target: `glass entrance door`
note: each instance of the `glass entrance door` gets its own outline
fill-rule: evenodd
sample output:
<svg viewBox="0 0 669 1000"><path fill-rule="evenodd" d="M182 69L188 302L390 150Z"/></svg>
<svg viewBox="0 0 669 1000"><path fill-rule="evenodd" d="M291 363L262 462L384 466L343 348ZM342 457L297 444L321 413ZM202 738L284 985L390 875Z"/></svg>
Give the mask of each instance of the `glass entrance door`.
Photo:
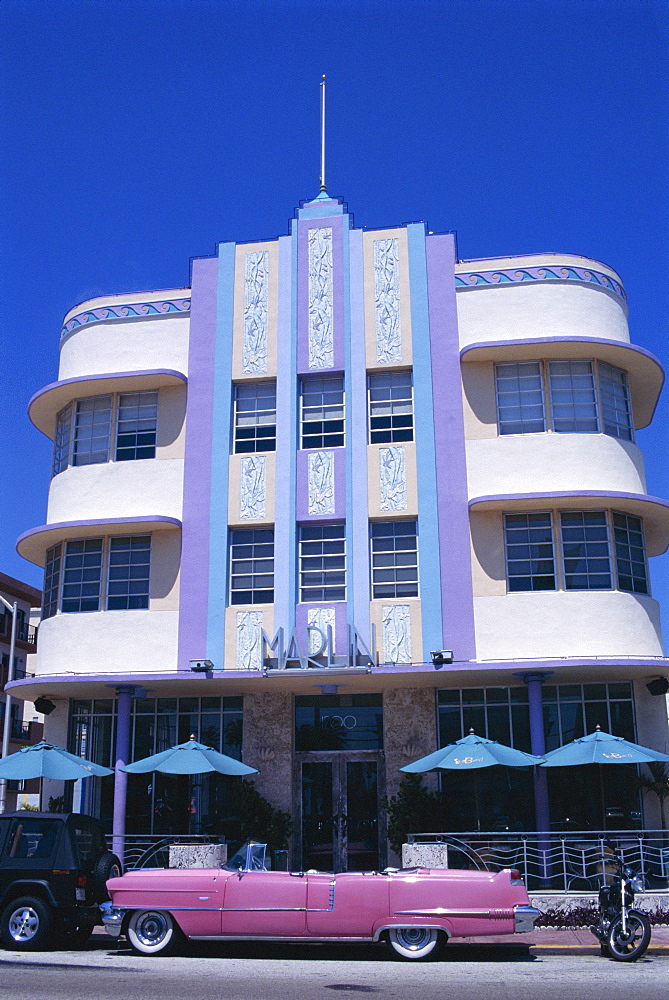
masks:
<svg viewBox="0 0 669 1000"><path fill-rule="evenodd" d="M379 801L382 794L383 773L378 752L345 753L296 753L301 823L299 827L301 866L304 870L312 868L327 871L350 871L371 870L386 866L385 824L380 816Z"/></svg>

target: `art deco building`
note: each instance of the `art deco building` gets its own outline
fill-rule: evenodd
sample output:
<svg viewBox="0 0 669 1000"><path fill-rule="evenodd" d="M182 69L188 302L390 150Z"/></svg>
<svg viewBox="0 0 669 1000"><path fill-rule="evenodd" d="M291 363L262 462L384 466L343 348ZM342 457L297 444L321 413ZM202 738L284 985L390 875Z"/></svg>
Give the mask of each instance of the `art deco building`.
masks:
<svg viewBox="0 0 669 1000"><path fill-rule="evenodd" d="M547 253L502 259L458 260L454 234L429 234L422 223L375 231L355 229L344 204L323 194L299 208L288 235L255 243L219 245L216 256L193 261L191 288L105 296L74 306L61 330L59 378L32 397L30 418L55 444L46 522L21 536L18 551L46 569L37 677L17 682L21 697L47 696L57 708L46 719L47 737L108 763L141 757L193 735L258 768L257 789L294 819L293 864L358 868L387 860L383 796L397 792L401 766L472 729L526 750L556 746L597 726L662 749L668 744L666 700L649 694L647 682L669 674L662 652L658 606L651 595L647 562L669 544L669 504L646 493L643 458L634 434L651 421L664 376L655 357L629 341L625 290L611 267L576 255ZM225 820L225 780L134 777L127 787L127 829L135 832L204 831ZM488 779L483 825L535 827L530 776ZM549 779L551 821L597 822L587 778L564 787L553 773ZM607 822L633 826L643 821L634 784L617 769L606 781ZM472 828L472 796L450 777L451 829ZM111 822L113 782L99 778L84 790L85 806ZM118 779L117 814L126 793Z"/></svg>

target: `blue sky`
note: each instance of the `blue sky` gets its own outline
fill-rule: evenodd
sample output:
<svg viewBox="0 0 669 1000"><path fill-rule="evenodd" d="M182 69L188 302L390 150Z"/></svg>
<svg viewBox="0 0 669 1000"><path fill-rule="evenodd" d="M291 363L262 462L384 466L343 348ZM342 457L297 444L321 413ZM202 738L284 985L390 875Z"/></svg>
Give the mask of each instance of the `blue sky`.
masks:
<svg viewBox="0 0 669 1000"><path fill-rule="evenodd" d="M461 259L560 250L603 260L621 274L629 296L631 338L669 366L667 169L668 161L669 6L657 0L155 0L4 0L0 5L0 99L5 109L0 154L1 421L0 570L41 587L41 571L15 555L15 538L45 519L51 445L27 420L26 405L33 392L57 377L58 335L64 312L91 295L188 286L190 257L210 255L218 241L270 238L285 233L295 205L319 191L318 80L328 75L328 189L346 200L358 226L380 227L424 219L434 231L456 230ZM651 427L637 436L647 456L648 493L668 497L669 390L665 392ZM669 631L669 556L652 560L653 592L664 606L665 634Z"/></svg>

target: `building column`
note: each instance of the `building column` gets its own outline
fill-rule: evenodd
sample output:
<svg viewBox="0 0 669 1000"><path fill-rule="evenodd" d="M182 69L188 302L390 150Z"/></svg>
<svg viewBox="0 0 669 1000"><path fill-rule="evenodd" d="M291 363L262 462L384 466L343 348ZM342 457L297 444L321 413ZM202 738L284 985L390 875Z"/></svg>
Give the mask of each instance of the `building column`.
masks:
<svg viewBox="0 0 669 1000"><path fill-rule="evenodd" d="M119 768L129 763L131 710L134 688L130 686L117 687L117 718L115 764L112 850L123 863L125 838L127 788L127 773Z"/></svg>
<svg viewBox="0 0 669 1000"><path fill-rule="evenodd" d="M545 752L545 738L543 717L542 686L546 679L551 676L550 672L534 672L521 675L528 691L531 752L537 756L543 756ZM546 771L537 766L534 770L534 787L536 828L538 832L547 832L550 828L550 818Z"/></svg>

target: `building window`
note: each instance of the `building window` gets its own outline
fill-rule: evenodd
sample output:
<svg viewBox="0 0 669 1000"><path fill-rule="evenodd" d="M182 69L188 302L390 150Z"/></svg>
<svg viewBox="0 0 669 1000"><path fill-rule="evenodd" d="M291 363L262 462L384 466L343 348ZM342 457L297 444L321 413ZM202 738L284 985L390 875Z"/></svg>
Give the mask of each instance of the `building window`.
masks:
<svg viewBox="0 0 669 1000"><path fill-rule="evenodd" d="M108 572L107 577L107 610L148 609L149 603L151 538L147 536L137 536L115 537L110 539Z"/></svg>
<svg viewBox="0 0 669 1000"><path fill-rule="evenodd" d="M230 533L230 605L259 604L269 604L274 602L274 529L232 529Z"/></svg>
<svg viewBox="0 0 669 1000"><path fill-rule="evenodd" d="M397 372L389 374L375 374L369 376L369 422L371 443L393 443L413 440L413 397L412 376L410 372Z"/></svg>
<svg viewBox="0 0 669 1000"><path fill-rule="evenodd" d="M330 377L332 378L304 379L301 386L301 449L318 448L331 448L345 446L344 377Z"/></svg>
<svg viewBox="0 0 669 1000"><path fill-rule="evenodd" d="M524 362L516 364L499 364L495 366L496 381L498 424L500 434L512 434L538 432L543 432L546 428L544 406L544 396L540 362Z"/></svg>
<svg viewBox="0 0 669 1000"><path fill-rule="evenodd" d="M559 515L559 530L553 530L553 514L549 512L509 513L504 516L508 592L550 590L606 590L610 589L647 594L649 589L642 521L638 518L618 511L561 511ZM615 540L615 560L611 554L611 538ZM556 533L559 540L559 556L556 557ZM561 571L558 576L556 560Z"/></svg>
<svg viewBox="0 0 669 1000"><path fill-rule="evenodd" d="M154 458L156 448L158 391L119 394L118 406L115 460L119 461Z"/></svg>
<svg viewBox="0 0 669 1000"><path fill-rule="evenodd" d="M626 591L648 594L648 584L642 523L640 519L620 512L612 512L618 580L618 589Z"/></svg>
<svg viewBox="0 0 669 1000"><path fill-rule="evenodd" d="M589 361L550 361L548 364L552 425L554 431L568 433L590 433L599 431L593 364Z"/></svg>
<svg viewBox="0 0 669 1000"><path fill-rule="evenodd" d="M413 520L390 522L375 522L371 524L371 551L372 597L376 599L383 598L402 598L418 596L418 573L417 522Z"/></svg>
<svg viewBox="0 0 669 1000"><path fill-rule="evenodd" d="M505 538L508 588L510 592L541 590L554 590L556 586L552 522L551 513L534 513L505 514Z"/></svg>
<svg viewBox="0 0 669 1000"><path fill-rule="evenodd" d="M299 526L300 589L300 602L317 602L342 601L346 600L346 549L344 524L310 524Z"/></svg>
<svg viewBox="0 0 669 1000"><path fill-rule="evenodd" d="M42 613L42 621L53 616L58 612L59 588L61 565L62 544L60 543L47 551L46 558L43 592Z"/></svg>
<svg viewBox="0 0 669 1000"><path fill-rule="evenodd" d="M612 580L609 547L609 536L606 512L601 511L567 511L560 514L564 580L565 590L612 589Z"/></svg>
<svg viewBox="0 0 669 1000"><path fill-rule="evenodd" d="M549 430L559 433L603 433L628 440L633 438L631 405L627 376L624 371L604 362L588 360L505 363L495 365L498 424L499 435L538 432ZM549 402L547 418L545 399Z"/></svg>
<svg viewBox="0 0 669 1000"><path fill-rule="evenodd" d="M235 387L235 453L267 452L276 450L276 384L272 382L241 383Z"/></svg>
<svg viewBox="0 0 669 1000"><path fill-rule="evenodd" d="M71 464L77 466L102 463L108 461L109 453L112 401L112 396L100 396L81 400L76 402Z"/></svg>
<svg viewBox="0 0 669 1000"><path fill-rule="evenodd" d="M632 418L630 397L627 376L625 372L601 361L598 366L603 429L606 434L628 440L632 440Z"/></svg>
<svg viewBox="0 0 669 1000"><path fill-rule="evenodd" d="M103 553L103 539L87 539L78 541L70 541L66 543L62 577L61 611L65 613L98 611L100 606L100 593Z"/></svg>
<svg viewBox="0 0 669 1000"><path fill-rule="evenodd" d="M116 427L116 437L113 457L115 461L121 461L154 458L156 453L158 394L156 390L85 398L72 403L59 412L56 423L52 469L52 474L56 475L69 467L105 463L111 459L111 431L114 420Z"/></svg>
<svg viewBox="0 0 669 1000"><path fill-rule="evenodd" d="M67 541L48 550L46 561L42 620L53 616L59 611L63 613L75 613L107 610L148 609L150 593L150 536L118 536ZM106 585L103 596L102 583L104 579Z"/></svg>

